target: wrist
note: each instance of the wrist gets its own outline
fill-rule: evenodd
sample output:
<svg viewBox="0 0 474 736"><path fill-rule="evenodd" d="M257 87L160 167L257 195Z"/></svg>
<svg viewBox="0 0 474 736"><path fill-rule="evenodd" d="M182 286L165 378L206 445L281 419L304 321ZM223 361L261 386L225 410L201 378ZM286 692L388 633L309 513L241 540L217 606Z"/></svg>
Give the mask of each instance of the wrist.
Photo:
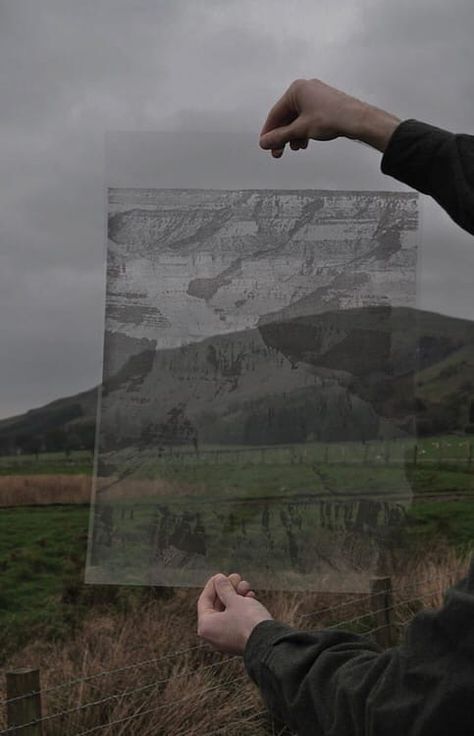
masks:
<svg viewBox="0 0 474 736"><path fill-rule="evenodd" d="M369 145L383 153L386 149L390 139L401 121L398 117L379 108L363 103L359 103L359 107L354 116L354 124L350 135L348 137L361 141Z"/></svg>
<svg viewBox="0 0 474 736"><path fill-rule="evenodd" d="M245 649L248 641L255 628L264 621L273 620L272 615L258 617L252 620L247 621L243 632L242 633L242 653Z"/></svg>

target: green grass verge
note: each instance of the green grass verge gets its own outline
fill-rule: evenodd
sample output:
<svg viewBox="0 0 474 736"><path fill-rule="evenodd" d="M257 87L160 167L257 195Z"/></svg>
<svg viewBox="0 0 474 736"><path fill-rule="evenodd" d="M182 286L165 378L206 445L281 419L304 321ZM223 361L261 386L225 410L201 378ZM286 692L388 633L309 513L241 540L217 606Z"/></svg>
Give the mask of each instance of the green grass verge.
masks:
<svg viewBox="0 0 474 736"><path fill-rule="evenodd" d="M4 508L0 512L0 650L5 655L35 637L59 638L65 636L79 623L91 605L125 606L154 591L119 588L115 586L86 586L82 584L90 509L84 506ZM353 488L363 483L365 488L389 488L400 479L400 469L382 465L376 468L318 463L317 473L307 464L246 464L227 462L216 464L201 461L198 465L159 462L151 458L144 475L206 485L206 490L216 496L225 492L238 495L243 489L251 496L304 491L309 485L314 489L338 487ZM440 540L463 550L474 545L474 503L467 501L430 501L413 505L409 512L403 543L419 548ZM411 483L416 494L474 491L474 474L465 463L456 466L455 458L465 458L466 438L425 438L418 445L431 460L440 456L454 459L451 463L420 465L412 470ZM62 452L38 457L0 458L0 474L37 474L90 473L92 467L90 453L72 453L69 459ZM217 521L214 532L223 532ZM146 528L146 513L142 521ZM321 455L321 447L314 450Z"/></svg>
<svg viewBox="0 0 474 736"><path fill-rule="evenodd" d="M87 451L73 451L67 457L65 453L41 453L36 457L35 455L3 456L0 457L0 475L37 475L46 474L51 475L84 474L88 475L92 474L93 466L91 453Z"/></svg>
<svg viewBox="0 0 474 736"><path fill-rule="evenodd" d="M89 514L88 507L19 508L3 510L0 517L0 648L4 655L13 651L31 639L39 637L58 639L68 635L81 621L91 605L110 605L123 608L141 597L157 593L146 589L127 589L114 586L86 586L82 584ZM415 548L441 540L463 550L474 544L474 502L436 502L419 504L410 509L404 540Z"/></svg>
<svg viewBox="0 0 474 736"><path fill-rule="evenodd" d="M405 531L408 539L418 545L425 545L437 540L443 540L460 551L465 551L474 547L474 501L458 501L454 502L438 501L440 502L421 503L413 506L408 513L409 522Z"/></svg>
<svg viewBox="0 0 474 736"><path fill-rule="evenodd" d="M54 637L62 634L70 617L62 609L61 598L66 582L83 564L87 538L88 507L62 507L2 509L0 517L0 648L4 651L14 648L41 632Z"/></svg>

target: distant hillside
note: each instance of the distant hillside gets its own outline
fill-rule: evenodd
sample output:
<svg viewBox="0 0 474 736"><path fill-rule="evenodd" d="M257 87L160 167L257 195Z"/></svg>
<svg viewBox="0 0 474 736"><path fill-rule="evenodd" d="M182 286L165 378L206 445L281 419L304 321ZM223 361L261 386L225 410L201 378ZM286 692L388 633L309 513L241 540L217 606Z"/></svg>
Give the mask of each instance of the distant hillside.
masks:
<svg viewBox="0 0 474 736"><path fill-rule="evenodd" d="M295 304L279 313L277 322L269 323L267 317L260 328L267 342L277 345L292 361L304 360L315 365L344 369L352 373L352 385L360 396L366 398L385 415L398 416L405 397L414 397L418 434L434 434L450 431L474 431L474 324L470 321L420 310L404 309L344 310L324 315L323 319L310 315L311 299L305 298L304 308L308 316L292 320ZM345 336L329 351L321 350L319 334L342 332ZM379 369L390 371L387 380L374 383L371 375ZM321 332L322 323L331 328ZM386 350L392 354L388 360Z"/></svg>
<svg viewBox="0 0 474 736"><path fill-rule="evenodd" d="M30 453L35 453L43 450L92 449L94 442L98 389L94 388L72 396L59 399L47 404L42 407L30 410L23 414L0 420L0 453L9 454L18 450Z"/></svg>
<svg viewBox="0 0 474 736"><path fill-rule="evenodd" d="M116 333L107 333L103 407L103 447L145 442L169 443L186 442L252 444L341 439L341 425L345 439L375 436L379 430L380 416L402 431L404 419L413 411L413 384L415 388L417 423L420 435L472 429L474 422L474 326L470 321L407 309L371 308L295 317L282 311L274 322L266 318L257 329L221 335L178 348L157 351L153 340L135 339ZM97 388L69 397L63 398L26 413L0 421L0 452L16 451L35 452L47 449L92 448L96 416ZM417 338L416 366L413 361L415 334Z"/></svg>
<svg viewBox="0 0 474 736"><path fill-rule="evenodd" d="M171 444L178 442L256 444L367 439L396 436L413 429L413 417L416 412L420 434L463 430L471 421L471 401L474 395L473 373L474 327L471 322L406 308L370 307L312 314L307 312L311 302L306 298L304 316L295 316L294 306L264 318L258 328L220 335L177 348L155 351L150 341L146 350L131 356L117 373L106 377L102 416L103 450L142 442ZM444 383L449 372L449 387ZM114 333L107 340L118 339Z"/></svg>

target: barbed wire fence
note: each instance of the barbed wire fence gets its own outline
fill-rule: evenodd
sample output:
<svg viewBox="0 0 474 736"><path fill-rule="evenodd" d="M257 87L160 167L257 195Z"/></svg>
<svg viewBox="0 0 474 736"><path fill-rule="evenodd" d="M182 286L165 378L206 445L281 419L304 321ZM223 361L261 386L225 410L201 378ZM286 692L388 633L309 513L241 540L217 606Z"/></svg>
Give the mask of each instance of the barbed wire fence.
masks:
<svg viewBox="0 0 474 736"><path fill-rule="evenodd" d="M412 465L450 465L455 464L470 470L474 460L474 442L466 440L456 443L452 442L434 441L429 443L405 442L397 440L370 441L353 446L348 443L337 442L246 446L240 448L221 446L217 448L202 448L194 449L186 445L166 445L159 457L162 464L198 465L202 463L213 465L225 464L230 462L238 464L279 465L294 465L307 463L372 466L391 465L399 466ZM138 455L136 459L140 462L146 461L146 449L143 458Z"/></svg>
<svg viewBox="0 0 474 736"><path fill-rule="evenodd" d="M144 659L119 667L87 674L46 687L41 687L40 669L28 667L5 672L6 696L1 702L0 736L87 736L95 734L106 736L148 735L193 736L199 734L213 736L219 734L247 736L289 734L281 728L263 706L262 702L246 674L240 657L221 655L196 638L196 643L162 656ZM361 634L384 648L395 645L402 640L406 626L420 609L438 606L445 587L429 578L394 587L390 577L372 579L369 593L351 594L334 605L302 613L298 618L298 626L305 629L339 629ZM206 704L213 715L205 729L195 718L196 707L202 708ZM134 687L113 687L113 681L133 674ZM166 677L155 676L163 667L167 668ZM347 617L345 611L356 610L356 614Z"/></svg>

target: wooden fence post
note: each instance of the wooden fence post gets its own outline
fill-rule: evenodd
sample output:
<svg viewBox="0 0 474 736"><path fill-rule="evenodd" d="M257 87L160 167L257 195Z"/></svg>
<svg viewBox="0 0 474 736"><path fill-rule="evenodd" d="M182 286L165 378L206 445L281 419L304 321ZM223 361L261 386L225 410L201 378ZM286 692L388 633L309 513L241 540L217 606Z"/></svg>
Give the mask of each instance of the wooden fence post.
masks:
<svg viewBox="0 0 474 736"><path fill-rule="evenodd" d="M13 736L42 736L41 709L40 676L40 669L22 668L6 673L7 705L7 725ZM24 725L34 721L40 721L29 726Z"/></svg>
<svg viewBox="0 0 474 736"><path fill-rule="evenodd" d="M391 577L379 577L371 579L371 608L373 612L374 626L375 626L374 637L379 645L386 648L392 646L396 643L396 632L393 619L394 608L393 607L393 595Z"/></svg>

